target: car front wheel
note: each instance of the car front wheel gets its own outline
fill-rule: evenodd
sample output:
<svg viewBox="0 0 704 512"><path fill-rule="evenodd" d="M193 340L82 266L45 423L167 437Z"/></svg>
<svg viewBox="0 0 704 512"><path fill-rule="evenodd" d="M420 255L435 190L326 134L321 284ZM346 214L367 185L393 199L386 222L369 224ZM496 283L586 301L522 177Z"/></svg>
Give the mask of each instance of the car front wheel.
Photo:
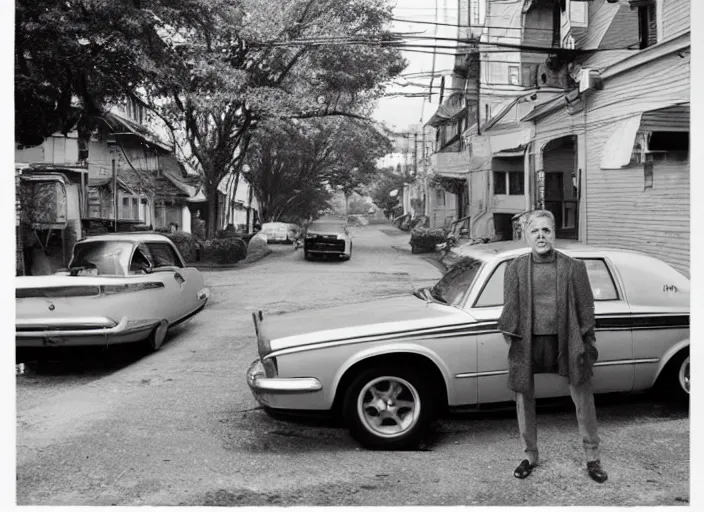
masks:
<svg viewBox="0 0 704 512"><path fill-rule="evenodd" d="M167 320L163 319L159 324L152 332L147 339L147 346L150 351L158 351L161 347L166 337L169 325Z"/></svg>
<svg viewBox="0 0 704 512"><path fill-rule="evenodd" d="M413 448L421 441L435 417L435 410L431 387L424 381L418 377L419 373L407 368L381 366L364 370L352 383L347 390L343 407L345 420L352 436L367 448L374 449L397 450Z"/></svg>

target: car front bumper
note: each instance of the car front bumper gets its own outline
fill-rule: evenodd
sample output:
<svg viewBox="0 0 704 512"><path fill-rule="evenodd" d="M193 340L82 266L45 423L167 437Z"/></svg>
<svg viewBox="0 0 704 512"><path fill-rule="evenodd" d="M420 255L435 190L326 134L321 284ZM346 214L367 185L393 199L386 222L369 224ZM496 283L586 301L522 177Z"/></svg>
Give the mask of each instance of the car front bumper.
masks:
<svg viewBox="0 0 704 512"><path fill-rule="evenodd" d="M246 374L247 382L257 402L266 407L281 409L319 409L324 408L320 397L323 387L320 381L313 377L294 378L266 377L266 373L261 360L257 358L249 367Z"/></svg>
<svg viewBox="0 0 704 512"><path fill-rule="evenodd" d="M77 318L64 322L54 319L39 319L16 321L16 348L34 348L56 346L96 346L127 343L139 341L146 338L159 323L158 319L132 320L124 318L116 324L108 318ZM81 328L75 327L81 324Z"/></svg>

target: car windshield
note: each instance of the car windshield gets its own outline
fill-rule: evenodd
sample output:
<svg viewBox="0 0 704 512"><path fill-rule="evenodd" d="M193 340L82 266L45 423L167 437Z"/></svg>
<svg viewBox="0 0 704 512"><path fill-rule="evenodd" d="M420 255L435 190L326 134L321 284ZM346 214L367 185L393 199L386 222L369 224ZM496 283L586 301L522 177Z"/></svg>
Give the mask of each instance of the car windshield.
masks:
<svg viewBox="0 0 704 512"><path fill-rule="evenodd" d="M114 241L94 241L92 242L85 242L77 244L74 249L74 255L69 267L69 271L74 275L126 275L126 270L129 264L129 260L133 246L132 242Z"/></svg>
<svg viewBox="0 0 704 512"><path fill-rule="evenodd" d="M430 295L436 300L453 306L458 304L474 279L478 271L482 264L481 260L467 257L463 259L451 268L430 290Z"/></svg>
<svg viewBox="0 0 704 512"><path fill-rule="evenodd" d="M345 234L345 225L341 223L314 222L308 227L308 231L318 233Z"/></svg>

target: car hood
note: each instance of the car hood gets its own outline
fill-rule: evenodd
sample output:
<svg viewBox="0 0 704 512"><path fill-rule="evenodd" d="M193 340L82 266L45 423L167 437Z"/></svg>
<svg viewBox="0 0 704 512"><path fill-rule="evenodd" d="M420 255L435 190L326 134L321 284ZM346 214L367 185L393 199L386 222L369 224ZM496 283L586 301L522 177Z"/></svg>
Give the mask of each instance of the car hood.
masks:
<svg viewBox="0 0 704 512"><path fill-rule="evenodd" d="M280 315L264 315L263 330L266 337L270 339L272 351L324 342L399 334L411 334L434 328L457 326L475 322L469 314L454 307L423 300L411 295L353 304L291 313Z"/></svg>

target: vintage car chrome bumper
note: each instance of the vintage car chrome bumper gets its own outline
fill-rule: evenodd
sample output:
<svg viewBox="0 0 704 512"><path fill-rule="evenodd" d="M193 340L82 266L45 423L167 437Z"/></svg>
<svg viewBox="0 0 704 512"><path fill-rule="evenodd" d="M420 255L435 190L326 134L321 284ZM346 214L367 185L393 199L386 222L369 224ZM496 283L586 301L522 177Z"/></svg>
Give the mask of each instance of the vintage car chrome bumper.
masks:
<svg viewBox="0 0 704 512"><path fill-rule="evenodd" d="M246 375L248 384L255 398L260 404L270 407L277 407L277 402L276 398L281 395L302 395L314 393L323 389L322 385L319 380L313 377L297 378L282 378L278 377L268 378L261 360L257 359L250 365Z"/></svg>
<svg viewBox="0 0 704 512"><path fill-rule="evenodd" d="M75 345L83 346L133 342L146 338L159 321L155 319L131 320L124 318L117 323L107 317L88 317L84 318L54 319L25 319L16 321L16 347L33 347Z"/></svg>

